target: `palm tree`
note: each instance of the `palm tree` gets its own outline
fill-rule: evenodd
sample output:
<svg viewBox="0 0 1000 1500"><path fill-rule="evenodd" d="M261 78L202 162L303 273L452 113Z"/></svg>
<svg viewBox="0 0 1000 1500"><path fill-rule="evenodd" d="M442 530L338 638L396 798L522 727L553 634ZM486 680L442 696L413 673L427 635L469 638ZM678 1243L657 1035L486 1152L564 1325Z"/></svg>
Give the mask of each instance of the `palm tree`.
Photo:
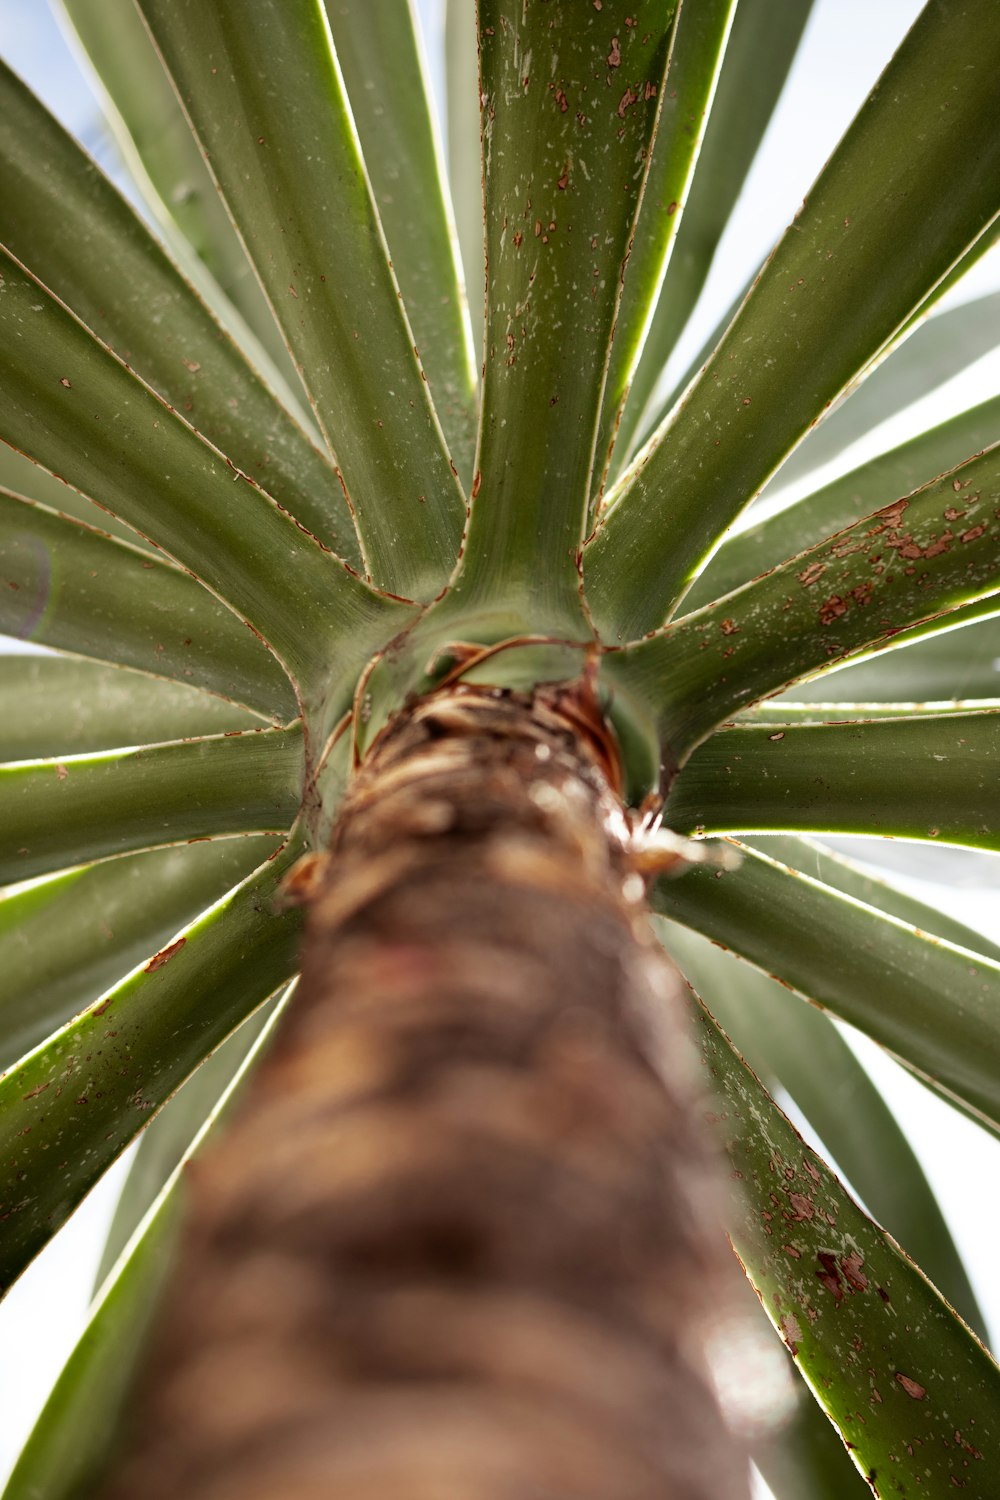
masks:
<svg viewBox="0 0 1000 1500"><path fill-rule="evenodd" d="M92 1317L4 1491L5 1500L84 1495L741 1496L745 1465L718 1412L706 1361L744 1325L719 1220L805 1385L786 1426L752 1441L777 1496L882 1495L991 1496L1000 1467L999 1382L964 1269L908 1140L830 1018L850 1021L981 1126L1000 1128L1000 948L809 837L848 832L998 850L999 401L986 401L816 490L812 469L988 334L993 301L924 319L995 240L1000 197L999 30L991 0L930 0L732 317L672 393L659 378L693 308L806 22L810 0L485 0L451 7L448 35L450 191L427 101L420 44L407 0L63 0L101 79L157 237L10 71L0 80L0 628L66 654L2 661L0 880L0 1283L10 1286L118 1155L145 1131L105 1251ZM792 1096L869 1209L862 1209L773 1101L778 1084ZM747 510L782 465L805 493L794 504ZM262 1053L246 1102L203 1154L200 1146ZM170 1281L135 1396L125 1403L163 1280ZM124 1405L130 1413L110 1479L100 1479ZM453 200L471 296L464 298L450 221Z"/></svg>

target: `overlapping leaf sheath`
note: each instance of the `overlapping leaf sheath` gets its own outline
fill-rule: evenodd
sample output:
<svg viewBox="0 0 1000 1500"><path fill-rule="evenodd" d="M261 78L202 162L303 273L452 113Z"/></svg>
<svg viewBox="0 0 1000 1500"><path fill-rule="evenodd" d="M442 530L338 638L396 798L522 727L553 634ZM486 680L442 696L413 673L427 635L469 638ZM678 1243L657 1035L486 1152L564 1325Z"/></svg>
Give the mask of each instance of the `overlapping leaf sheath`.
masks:
<svg viewBox="0 0 1000 1500"><path fill-rule="evenodd" d="M713 1222L712 1165L698 1139L700 1117L689 1088L679 980L652 940L643 917L643 883L630 867L628 825L604 771L615 773L587 694L572 686L521 695L471 687L439 691L390 723L350 788L328 859L313 860L292 880L312 906L300 992L245 1114L193 1176L195 1212L126 1455L105 1498L186 1496L188 1500L461 1496L466 1500L533 1495L590 1500L733 1500L746 1494L741 1463L724 1438L698 1353L709 1304L716 1315L726 1286L722 1239Z"/></svg>

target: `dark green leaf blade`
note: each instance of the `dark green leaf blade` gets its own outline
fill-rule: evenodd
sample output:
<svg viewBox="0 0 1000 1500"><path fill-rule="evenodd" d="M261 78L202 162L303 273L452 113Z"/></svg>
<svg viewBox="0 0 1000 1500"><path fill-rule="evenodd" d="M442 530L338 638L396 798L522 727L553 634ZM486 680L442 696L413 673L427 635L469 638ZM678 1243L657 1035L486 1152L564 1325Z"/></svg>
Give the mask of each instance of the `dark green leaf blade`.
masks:
<svg viewBox="0 0 1000 1500"><path fill-rule="evenodd" d="M291 684L272 654L234 615L185 571L166 560L0 489L0 630L16 638L72 652L197 687L286 721L298 711ZM135 729L126 735L125 742L136 743Z"/></svg>
<svg viewBox="0 0 1000 1500"><path fill-rule="evenodd" d="M606 658L608 675L636 692L656 712L669 765L679 767L697 743L740 708L861 651L886 644L907 627L948 625L948 612L968 602L991 597L1000 581L1000 455L1000 444L907 498L899 500L713 604L683 618L635 646Z"/></svg>
<svg viewBox="0 0 1000 1500"><path fill-rule="evenodd" d="M303 688L329 676L331 654L338 653L350 671L386 638L386 619L399 608L373 593L315 538L309 536L246 475L203 439L117 359L8 253L0 250L0 382L6 394L0 412L0 437L100 503L162 547L261 633Z"/></svg>
<svg viewBox="0 0 1000 1500"><path fill-rule="evenodd" d="M0 237L13 256L22 263L195 429L256 481L334 551L356 565L361 561L352 520L333 466L282 407L124 199L12 72L0 65L0 199L4 206Z"/></svg>
<svg viewBox="0 0 1000 1500"><path fill-rule="evenodd" d="M1000 594L949 614L946 625L961 621L960 628L946 628L938 634L915 633L909 642L905 633L894 641L892 652L882 652L795 686L794 697L803 701L858 702L877 697L887 701L977 700L1000 697ZM775 707L783 701L777 697Z"/></svg>
<svg viewBox="0 0 1000 1500"><path fill-rule="evenodd" d="M479 13L487 256L487 306L482 419L471 516L456 587L460 597L483 609L502 603L509 612L521 607L522 629L566 632L582 624L577 560L586 527L594 446L618 303L660 102L675 4L643 0L632 7L629 26L619 5L600 10L565 0L542 7L524 7L513 0L484 0Z"/></svg>
<svg viewBox="0 0 1000 1500"><path fill-rule="evenodd" d="M414 599L436 596L457 556L465 507L400 301L323 12L313 0L258 0L250 7L236 0L137 0L177 89L299 366L322 431L337 459L370 574L379 586Z"/></svg>
<svg viewBox="0 0 1000 1500"><path fill-rule="evenodd" d="M166 230L175 250L190 246L285 380L295 400L302 399L302 390L283 338L163 66L132 0L60 0L60 4L110 99L109 123L144 197Z"/></svg>
<svg viewBox="0 0 1000 1500"><path fill-rule="evenodd" d="M273 1030L277 1013L294 988L294 981L281 995L258 1009L204 1062L166 1104L139 1139L106 1239L94 1283L95 1296L179 1165L190 1158L193 1145L208 1125L215 1126L215 1108L237 1079L244 1075L249 1055L258 1053L263 1033Z"/></svg>
<svg viewBox="0 0 1000 1500"><path fill-rule="evenodd" d="M736 953L817 1004L857 1026L952 1101L961 1103L978 1122L1000 1131L1000 962L932 936L745 846L740 846L743 858L738 868L716 872L699 865L671 883L660 881L653 895L654 908Z"/></svg>
<svg viewBox="0 0 1000 1500"><path fill-rule="evenodd" d="M96 525L118 539L127 541L156 557L163 558L160 549L93 502L5 443L0 440L0 485L9 492L46 506L92 526Z"/></svg>
<svg viewBox="0 0 1000 1500"><path fill-rule="evenodd" d="M665 809L665 821L677 831L716 833L820 831L930 840L1000 851L1000 707L973 712L806 724L735 726L718 730L695 751L673 783Z"/></svg>
<svg viewBox="0 0 1000 1500"><path fill-rule="evenodd" d="M263 722L256 714L177 682L153 679L140 673L85 660L35 654L0 656L0 761L82 754L131 743L146 744L192 736L256 728Z"/></svg>
<svg viewBox="0 0 1000 1500"><path fill-rule="evenodd" d="M704 286L717 247L778 100L813 5L813 0L786 0L780 7L771 0L738 0L696 171L681 211L669 268L633 379L613 459L613 474L621 468L655 386Z"/></svg>
<svg viewBox="0 0 1000 1500"><path fill-rule="evenodd" d="M945 0L926 6L824 170L712 358L665 429L657 434L608 498L608 509L586 552L587 600L608 643L626 641L655 628L667 617L712 546L822 412L887 343L1000 210L1000 133L995 130L995 77L1000 64L1000 39L991 0Z"/></svg>
<svg viewBox="0 0 1000 1500"><path fill-rule="evenodd" d="M726 539L695 580L684 600L685 614L696 610L867 516L895 498L909 494L993 443L1000 431L1000 396L982 403L862 465L770 517Z"/></svg>
<svg viewBox="0 0 1000 1500"><path fill-rule="evenodd" d="M133 855L76 870L0 894L0 1069L9 1066L132 969L155 953L178 931L255 869L277 847L274 838L252 837L179 846Z"/></svg>
<svg viewBox="0 0 1000 1500"><path fill-rule="evenodd" d="M6 1291L113 1161L200 1062L295 971L302 916L294 909L275 914L273 905L279 883L300 849L291 845L195 921L147 963L117 984L99 1001L13 1067L0 1080L0 1212L6 1216L0 1250L0 1289ZM58 1170L51 1148L59 1141Z"/></svg>
<svg viewBox="0 0 1000 1500"><path fill-rule="evenodd" d="M982 1500L989 1500L1000 1455L1000 1373L985 1349L893 1241L861 1212L822 1159L810 1150L707 1014L702 1015L704 1061L717 1092L723 1137L743 1190L730 1209L730 1236L761 1302L823 1407L829 1412L870 1483L893 1483L902 1495L919 1479L921 1489L944 1496L953 1485Z"/></svg>
<svg viewBox="0 0 1000 1500"><path fill-rule="evenodd" d="M15 762L0 767L0 882L10 883L102 858L201 839L257 832L284 833L294 820L303 795L303 747L301 730L255 729L146 747L52 760Z"/></svg>
<svg viewBox="0 0 1000 1500"><path fill-rule="evenodd" d="M878 876L863 864L808 837L775 835L759 839L749 838L743 842L766 856L902 921L906 924L943 939L952 944L1000 961L1000 944L992 942L977 930L897 888L890 880Z"/></svg>
<svg viewBox="0 0 1000 1500"><path fill-rule="evenodd" d="M596 505L617 443L628 439L620 430L634 370L656 328L657 298L668 262L701 143L734 9L734 0L703 0L699 5L681 4L676 11L661 104L647 179L628 261L616 321L596 447L592 493Z"/></svg>
<svg viewBox="0 0 1000 1500"><path fill-rule="evenodd" d="M441 149L437 136L416 17L410 0L382 0L371 6L348 0L323 0L383 230L438 417L465 490L471 485L477 425L476 376L467 311L459 286L454 235L449 219Z"/></svg>
<svg viewBox="0 0 1000 1500"><path fill-rule="evenodd" d="M1000 292L993 292L937 314L919 326L874 369L853 392L810 433L779 471L780 484L793 484L832 459L856 439L965 370L996 346L1000 305ZM992 231L981 237L976 260L996 241ZM996 439L997 425L983 444ZM934 302L942 293L935 289Z"/></svg>

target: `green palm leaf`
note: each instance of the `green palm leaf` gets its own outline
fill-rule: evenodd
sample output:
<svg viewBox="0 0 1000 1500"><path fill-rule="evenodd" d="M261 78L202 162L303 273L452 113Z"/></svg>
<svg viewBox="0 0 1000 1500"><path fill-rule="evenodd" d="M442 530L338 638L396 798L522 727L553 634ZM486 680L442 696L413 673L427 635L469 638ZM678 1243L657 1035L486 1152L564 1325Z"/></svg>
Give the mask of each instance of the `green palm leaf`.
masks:
<svg viewBox="0 0 1000 1500"><path fill-rule="evenodd" d="M608 498L607 513L588 549L586 576L592 611L610 640L625 640L656 627L673 610L700 561L810 426L880 350L1000 210L1000 148L993 125L993 78L1000 50L988 0L925 8L816 184L676 418L652 440ZM930 110L937 110L943 126L931 136L921 130Z"/></svg>

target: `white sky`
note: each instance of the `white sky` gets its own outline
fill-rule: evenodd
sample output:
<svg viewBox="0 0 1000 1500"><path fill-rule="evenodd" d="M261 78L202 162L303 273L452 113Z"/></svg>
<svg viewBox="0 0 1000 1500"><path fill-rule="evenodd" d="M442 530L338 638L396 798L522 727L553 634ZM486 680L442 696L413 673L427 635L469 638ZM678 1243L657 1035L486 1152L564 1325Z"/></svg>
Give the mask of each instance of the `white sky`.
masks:
<svg viewBox="0 0 1000 1500"><path fill-rule="evenodd" d="M794 211L892 51L922 7L913 0L818 0L797 64L709 277L700 314L671 367L678 376ZM117 1167L24 1277L0 1309L0 1477L6 1471L80 1329L105 1227L122 1174ZM996 1292L995 1246L1000 1238L1000 1209L996 1193L982 1188L1000 1181L1000 1145L957 1115L860 1037L860 1051L917 1146L960 1245L995 1335L1000 1335L1000 1295ZM0 0L0 53L22 73L56 113L103 160L109 160L95 127L95 106L42 0ZM859 443L810 480L810 488L934 422L1000 391L1000 353L985 358L934 394ZM916 881L913 891L996 936L1000 930L1000 874L994 874L993 889L938 889ZM1000 288L1000 258L994 250L951 298L954 303ZM438 0L419 0L420 11L429 21L429 47L433 64Z"/></svg>

